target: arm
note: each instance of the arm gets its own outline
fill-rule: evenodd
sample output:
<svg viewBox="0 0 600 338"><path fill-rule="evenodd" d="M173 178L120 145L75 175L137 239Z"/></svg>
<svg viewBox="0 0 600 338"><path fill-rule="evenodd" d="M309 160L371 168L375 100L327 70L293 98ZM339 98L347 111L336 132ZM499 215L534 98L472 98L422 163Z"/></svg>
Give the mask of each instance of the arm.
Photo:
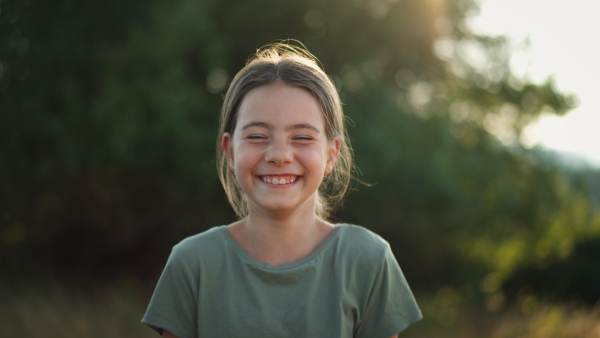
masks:
<svg viewBox="0 0 600 338"><path fill-rule="evenodd" d="M361 306L363 307L362 314L357 326L356 337L367 338L375 336L397 338L399 332L403 331L410 325L417 321L422 317L412 293L396 260L389 246L373 241L371 251L364 250L372 255L362 255L360 262L362 267L368 266L361 272L369 276L361 287L368 291L362 295ZM365 294L369 296L364 298Z"/></svg>
<svg viewBox="0 0 600 338"><path fill-rule="evenodd" d="M196 325L195 321L197 308L196 305L197 289L192 286L198 284L198 273L194 259L193 254L190 254L190 249L179 244L174 247L155 289L146 313L141 321L155 330L163 337L180 337L193 336L196 331ZM173 334L169 329L174 329L177 334Z"/></svg>
<svg viewBox="0 0 600 338"><path fill-rule="evenodd" d="M167 330L162 330L162 337L167 338L179 338L171 332Z"/></svg>

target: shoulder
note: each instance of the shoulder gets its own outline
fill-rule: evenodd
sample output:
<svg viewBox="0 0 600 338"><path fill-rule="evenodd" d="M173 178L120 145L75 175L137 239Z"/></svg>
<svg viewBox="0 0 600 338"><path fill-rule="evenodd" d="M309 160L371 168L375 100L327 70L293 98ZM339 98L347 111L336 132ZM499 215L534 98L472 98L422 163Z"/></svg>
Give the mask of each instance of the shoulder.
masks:
<svg viewBox="0 0 600 338"><path fill-rule="evenodd" d="M389 245L387 241L377 234L368 229L361 226L349 224L336 225L339 227L340 238L346 245L350 246L349 249L373 251L376 252L382 252L389 249Z"/></svg>
<svg viewBox="0 0 600 338"><path fill-rule="evenodd" d="M195 235L190 236L182 240L173 247L169 260L171 262L176 262L186 264L196 264L203 257L213 257L217 256L219 252L222 252L226 240L223 235L224 226L217 226Z"/></svg>
<svg viewBox="0 0 600 338"><path fill-rule="evenodd" d="M351 261L368 265L377 265L382 263L391 256L391 250L387 241L377 234L361 226L348 224L336 225L341 228L338 230L339 238L338 250Z"/></svg>

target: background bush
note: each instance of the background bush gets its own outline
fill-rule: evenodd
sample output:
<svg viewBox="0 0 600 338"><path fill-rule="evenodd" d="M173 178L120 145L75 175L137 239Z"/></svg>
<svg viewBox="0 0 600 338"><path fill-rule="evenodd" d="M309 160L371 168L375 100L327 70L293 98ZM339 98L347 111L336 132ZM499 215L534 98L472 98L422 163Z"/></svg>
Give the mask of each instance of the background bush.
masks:
<svg viewBox="0 0 600 338"><path fill-rule="evenodd" d="M217 179L214 158L218 112L228 83L256 48L277 39L298 38L318 57L335 82L344 101L361 181L374 184L371 188L359 184L333 220L361 224L383 235L390 243L413 288L431 292L448 285L484 297L505 292L499 287L480 287L491 276L511 294L528 286L540 292L582 298L592 304L599 298L597 293L572 292L598 255L600 216L598 209L598 172L568 172L546 153L521 147L520 131L544 110L564 115L573 105L574 97L556 91L551 80L539 85L514 76L508 65L510 52L503 38L480 36L468 30L464 18L477 8L471 0L433 1L406 0L298 1L189 0L108 2L63 0L44 1L6 0L0 2L0 267L4 283L12 284L53 277L80 287L91 282L105 284L124 279L139 280L151 290L173 245L183 237L235 220ZM558 286L550 276L564 274Z"/></svg>

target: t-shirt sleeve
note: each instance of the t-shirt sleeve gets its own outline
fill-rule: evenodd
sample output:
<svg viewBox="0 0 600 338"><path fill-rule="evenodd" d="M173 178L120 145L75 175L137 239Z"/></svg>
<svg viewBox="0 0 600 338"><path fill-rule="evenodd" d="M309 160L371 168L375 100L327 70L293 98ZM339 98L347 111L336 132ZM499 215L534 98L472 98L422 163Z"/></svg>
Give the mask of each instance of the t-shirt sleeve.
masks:
<svg viewBox="0 0 600 338"><path fill-rule="evenodd" d="M355 337L374 338L387 338L402 331L412 324L422 319L422 315L414 297L402 272L389 246L387 245L382 261L376 271L364 311L356 328L356 332Z"/></svg>
<svg viewBox="0 0 600 338"><path fill-rule="evenodd" d="M197 265L193 264L193 260L178 244L173 250L158 282L142 322L150 326L161 333L163 329L170 331L180 338L196 337L197 333L196 324L197 315L198 269Z"/></svg>

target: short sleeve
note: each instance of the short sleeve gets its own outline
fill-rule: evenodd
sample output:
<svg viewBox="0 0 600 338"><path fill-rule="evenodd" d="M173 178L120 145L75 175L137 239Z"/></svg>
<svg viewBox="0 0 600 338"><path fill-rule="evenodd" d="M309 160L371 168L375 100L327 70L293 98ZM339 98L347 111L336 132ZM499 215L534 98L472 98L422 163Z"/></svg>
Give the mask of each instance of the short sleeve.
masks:
<svg viewBox="0 0 600 338"><path fill-rule="evenodd" d="M390 245L386 245L385 253L381 262L375 274L363 315L361 317L355 331L355 337L368 338L387 338L402 331L412 324L422 319L422 315L414 297L402 272L389 246Z"/></svg>
<svg viewBox="0 0 600 338"><path fill-rule="evenodd" d="M199 274L197 265L193 263L193 259L177 246L175 246L171 254L158 282L146 312L142 319L142 323L147 324L162 334L162 328L170 331L180 338L196 337L197 333L196 325L197 311L198 276Z"/></svg>

